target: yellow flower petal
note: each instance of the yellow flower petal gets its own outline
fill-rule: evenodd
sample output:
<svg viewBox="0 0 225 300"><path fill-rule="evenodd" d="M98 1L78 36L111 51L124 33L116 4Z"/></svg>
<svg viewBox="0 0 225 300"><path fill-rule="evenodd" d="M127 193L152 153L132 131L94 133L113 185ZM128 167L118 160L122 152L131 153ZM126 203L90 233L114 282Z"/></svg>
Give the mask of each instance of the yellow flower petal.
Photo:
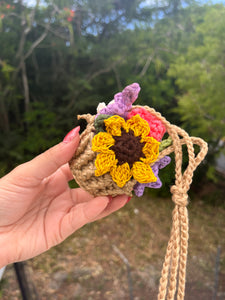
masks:
<svg viewBox="0 0 225 300"><path fill-rule="evenodd" d="M115 166L117 162L115 155L113 151L110 150L106 153L102 153L98 154L96 159L95 161L95 165L96 169L95 172L95 176L100 176L110 171L114 164Z"/></svg>
<svg viewBox="0 0 225 300"><path fill-rule="evenodd" d="M143 183L156 182L157 180L157 179L152 170L150 166L149 165L139 161L134 163L131 171L133 175L134 179L136 179L139 183Z"/></svg>
<svg viewBox="0 0 225 300"><path fill-rule="evenodd" d="M142 161L147 164L153 163L157 158L159 154L159 147L160 143L155 139L152 137L146 137L141 140L144 142L145 142L145 144L142 150L142 151L145 156L145 158L141 158Z"/></svg>
<svg viewBox="0 0 225 300"><path fill-rule="evenodd" d="M101 133L96 134L92 140L92 151L99 152L108 152L110 147L114 145L115 144L115 140L113 138L109 133L103 132L99 132Z"/></svg>
<svg viewBox="0 0 225 300"><path fill-rule="evenodd" d="M125 164L113 166L113 167L110 172L110 173L114 182L121 188L129 181L132 176L132 174L128 163L123 163Z"/></svg>
<svg viewBox="0 0 225 300"><path fill-rule="evenodd" d="M106 128L107 132L113 136L121 136L121 128L126 128L126 124L125 120L122 117L115 115L105 120L104 121Z"/></svg>
<svg viewBox="0 0 225 300"><path fill-rule="evenodd" d="M150 129L149 125L147 121L143 119L137 114L131 118L126 122L127 126L127 131L128 133L129 129L133 130L135 136L138 136L145 137L149 134L150 130Z"/></svg>

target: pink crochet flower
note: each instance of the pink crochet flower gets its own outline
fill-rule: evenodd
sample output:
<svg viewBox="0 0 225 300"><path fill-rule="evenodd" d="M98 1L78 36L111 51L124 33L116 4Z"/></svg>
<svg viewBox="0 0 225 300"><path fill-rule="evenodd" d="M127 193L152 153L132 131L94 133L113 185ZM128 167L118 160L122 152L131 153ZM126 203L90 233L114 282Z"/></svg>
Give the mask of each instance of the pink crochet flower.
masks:
<svg viewBox="0 0 225 300"><path fill-rule="evenodd" d="M128 115L128 119L129 119L135 115L139 114L141 118L145 120L149 123L150 129L149 137L150 136L154 138L158 141L160 141L165 133L166 131L166 129L162 122L156 117L143 108L134 108Z"/></svg>

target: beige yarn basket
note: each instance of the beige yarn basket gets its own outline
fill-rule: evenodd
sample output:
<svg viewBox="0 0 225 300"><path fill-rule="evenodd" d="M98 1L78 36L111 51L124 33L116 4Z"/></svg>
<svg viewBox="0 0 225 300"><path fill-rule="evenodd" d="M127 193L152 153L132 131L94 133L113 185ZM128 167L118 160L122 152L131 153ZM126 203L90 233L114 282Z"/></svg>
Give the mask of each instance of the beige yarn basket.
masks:
<svg viewBox="0 0 225 300"><path fill-rule="evenodd" d="M80 144L74 156L70 162L70 167L73 174L75 180L79 186L87 191L94 196L103 196L109 195L113 197L119 195L124 194L132 196L132 192L133 188L137 181L133 179L126 183L123 188L119 188L108 173L98 177L95 176L95 160L98 153L91 151L92 144L91 142L95 134L94 122L95 116L88 114L86 115L78 116L78 119L86 119L87 123L87 127L81 135L80 140Z"/></svg>

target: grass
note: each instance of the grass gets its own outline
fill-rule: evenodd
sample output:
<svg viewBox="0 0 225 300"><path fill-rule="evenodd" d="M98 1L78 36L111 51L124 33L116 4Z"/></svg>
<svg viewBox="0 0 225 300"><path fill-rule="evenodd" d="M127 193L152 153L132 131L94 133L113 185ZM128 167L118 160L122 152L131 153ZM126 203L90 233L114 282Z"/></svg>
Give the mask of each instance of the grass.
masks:
<svg viewBox="0 0 225 300"><path fill-rule="evenodd" d="M32 271L31 277L34 281L42 299L89 299L106 300L129 299L129 294L126 267L119 256L113 249L112 244L116 245L130 262L133 282L133 288L135 299L156 299L157 288L172 223L171 216L173 204L170 199L151 198L146 196L140 199L134 198L122 209L116 213L100 221L87 225L70 237L63 243L44 254L29 261L29 265ZM225 277L225 209L221 207L213 207L201 201L194 201L189 204L190 235L187 274L186 299L211 299L214 283L214 268L218 244L221 246L219 293L225 293L222 281ZM2 290L2 299L17 299L10 296L9 290L13 285L13 276L9 277ZM6 278L10 272L10 267L5 274ZM14 284L15 289L19 288ZM65 271L67 275L65 280Z"/></svg>

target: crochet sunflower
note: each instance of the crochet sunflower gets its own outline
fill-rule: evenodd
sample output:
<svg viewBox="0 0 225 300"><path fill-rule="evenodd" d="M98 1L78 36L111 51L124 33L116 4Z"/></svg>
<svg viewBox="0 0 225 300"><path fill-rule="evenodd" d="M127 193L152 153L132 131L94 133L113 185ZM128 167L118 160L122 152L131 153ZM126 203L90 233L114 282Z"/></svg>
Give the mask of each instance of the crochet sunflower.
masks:
<svg viewBox="0 0 225 300"><path fill-rule="evenodd" d="M92 144L92 150L99 153L96 158L95 163L96 170L95 171L95 176L100 176L109 172L114 182L121 188L133 177L137 182L142 183L156 182L157 178L153 172L150 165L156 161L159 154L159 147L160 143L153 137L149 136L150 130L149 123L137 114L126 121L125 119L117 115L114 115L104 120L105 132L100 132L93 137Z"/></svg>

